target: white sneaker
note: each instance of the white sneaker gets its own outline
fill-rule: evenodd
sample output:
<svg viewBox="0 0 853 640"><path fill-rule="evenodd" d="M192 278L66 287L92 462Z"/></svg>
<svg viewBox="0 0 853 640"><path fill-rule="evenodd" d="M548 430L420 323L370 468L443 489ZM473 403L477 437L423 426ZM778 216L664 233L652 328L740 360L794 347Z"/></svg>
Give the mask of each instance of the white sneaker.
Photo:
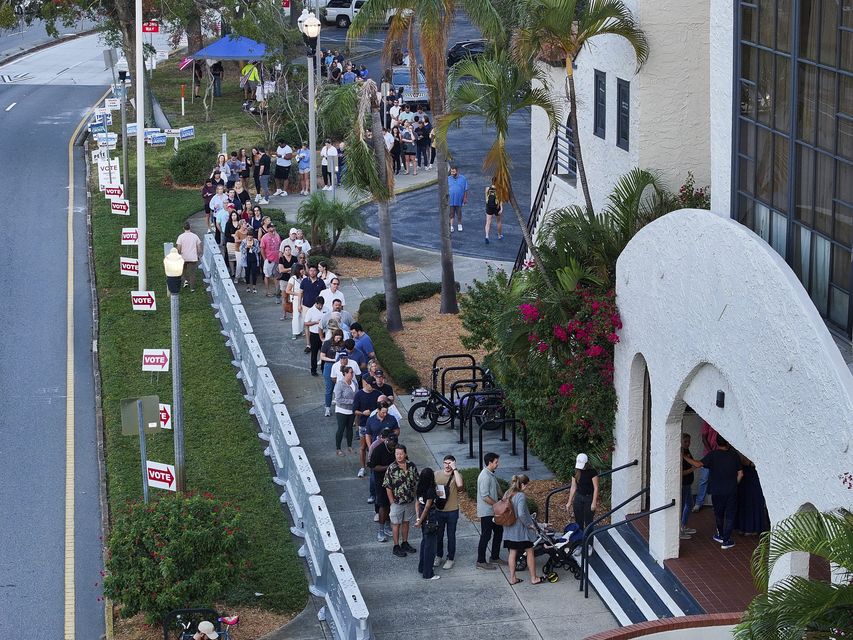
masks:
<svg viewBox="0 0 853 640"><path fill-rule="evenodd" d="M271 195L275 196L279 196L281 194L281 190L279 189L278 189Z"/></svg>
<svg viewBox="0 0 853 640"><path fill-rule="evenodd" d="M454 232L454 228L452 224L450 226L450 233L453 233Z"/></svg>
<svg viewBox="0 0 853 640"><path fill-rule="evenodd" d="M288 192L283 190L282 190L280 194L279 195L280 197L284 197L288 196Z"/></svg>
<svg viewBox="0 0 853 640"><path fill-rule="evenodd" d="M256 202L254 203L259 203L261 199L261 195L259 194L257 194L254 201Z"/></svg>
<svg viewBox="0 0 853 640"><path fill-rule="evenodd" d="M328 407L326 407L324 413L324 417L330 417L330 408Z"/></svg>
<svg viewBox="0 0 853 640"><path fill-rule="evenodd" d="M357 474L357 477L362 478L363 478L365 474L365 470L362 466L362 468L360 468Z"/></svg>
<svg viewBox="0 0 853 640"><path fill-rule="evenodd" d="M270 203L269 202L267 199L261 199L258 204L266 205Z"/></svg>
<svg viewBox="0 0 853 640"><path fill-rule="evenodd" d="M432 581L441 579L441 576L436 574L429 578L429 580L433 580Z"/></svg>
<svg viewBox="0 0 853 640"><path fill-rule="evenodd" d="M379 514L375 512L373 521L375 522L379 522Z"/></svg>
<svg viewBox="0 0 853 640"><path fill-rule="evenodd" d="M461 232L462 230L463 232L463 227L461 223L457 225L457 231Z"/></svg>
<svg viewBox="0 0 853 640"><path fill-rule="evenodd" d="M451 559L447 559L444 563L442 567L445 571L446 570L452 569L453 566L455 561Z"/></svg>

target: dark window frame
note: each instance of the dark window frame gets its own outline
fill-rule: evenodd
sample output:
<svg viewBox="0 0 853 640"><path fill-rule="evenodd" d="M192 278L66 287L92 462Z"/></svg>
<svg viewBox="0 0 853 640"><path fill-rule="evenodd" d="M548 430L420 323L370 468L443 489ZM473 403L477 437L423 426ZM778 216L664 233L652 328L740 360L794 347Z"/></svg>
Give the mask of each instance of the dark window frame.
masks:
<svg viewBox="0 0 853 640"><path fill-rule="evenodd" d="M594 135L606 140L606 73L598 70L594 70L594 78L593 105L594 103L593 131Z"/></svg>
<svg viewBox="0 0 853 640"><path fill-rule="evenodd" d="M629 151L630 143L630 83L624 79L617 78L616 115L616 146L626 151Z"/></svg>

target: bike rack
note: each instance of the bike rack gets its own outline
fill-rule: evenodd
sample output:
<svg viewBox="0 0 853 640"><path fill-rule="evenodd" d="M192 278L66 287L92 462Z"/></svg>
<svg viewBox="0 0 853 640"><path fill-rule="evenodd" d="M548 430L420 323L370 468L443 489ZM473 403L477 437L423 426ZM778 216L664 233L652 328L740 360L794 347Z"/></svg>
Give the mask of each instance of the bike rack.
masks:
<svg viewBox="0 0 853 640"><path fill-rule="evenodd" d="M438 368L438 363L443 360L460 359L464 359L470 361L470 367L476 366L476 359L470 354L465 354L453 354L439 355L434 359L432 369L432 377L433 381L432 388L437 389L439 366ZM442 395L444 395L444 389L442 385Z"/></svg>
<svg viewBox="0 0 853 640"><path fill-rule="evenodd" d="M597 534L636 520L647 517L652 514L666 509L675 506L677 500L673 499L668 504L632 515L619 522L609 524L599 528L593 529L596 523L607 517L636 498L649 492L650 488L646 487L603 515L596 519L585 528L582 546L581 562L582 568L582 574L578 589L584 591L584 597L588 599L588 594L589 582L588 578L589 566L587 553L589 545Z"/></svg>
<svg viewBox="0 0 853 640"><path fill-rule="evenodd" d="M505 417L492 422L500 424L504 428L507 423L513 424L512 450L511 455L517 455L516 446L516 433L517 425L521 424L525 431L523 441L523 463L522 470L528 471L528 453L526 425L522 420L514 417L510 418ZM478 439L479 467L481 471L483 467L483 432L487 423L482 423L478 429ZM474 449L472 444L471 449ZM473 423L469 422L469 425Z"/></svg>
<svg viewBox="0 0 853 640"><path fill-rule="evenodd" d="M443 368L441 374L441 395L447 398L445 392L446 386L445 379L447 372L458 371L471 371L471 379L481 379L485 383L488 379L486 373L486 369L478 365L475 364L470 366L455 366ZM480 378L475 374L480 373Z"/></svg>
<svg viewBox="0 0 853 640"><path fill-rule="evenodd" d="M476 408L476 401L485 394L492 395L490 392L496 388L485 386L489 378L476 378L463 379L455 381L451 383L450 396L450 404L457 408L457 413L460 420L460 436L459 443L464 444L464 425L466 417L465 410L466 404L471 404L471 400L470 396L473 394L474 405ZM465 394L458 397L458 406L454 400L459 387L469 387L473 385L474 388L468 390ZM476 386L482 382L482 387L478 390Z"/></svg>
<svg viewBox="0 0 853 640"><path fill-rule="evenodd" d="M503 397L503 391L498 388L491 388L467 393L460 397L460 407L465 406L471 399L475 400L479 397ZM460 425L460 433L459 444L464 444L464 429L465 423L467 420L469 435L469 458L474 458L473 439L473 411L467 415L461 416Z"/></svg>
<svg viewBox="0 0 853 640"><path fill-rule="evenodd" d="M552 496L556 494L569 490L571 487L570 483L554 489L546 495L544 518L545 522L549 522L550 502ZM629 467L638 465L639 462L636 458L634 461L612 469L604 471L598 474L599 478L607 476Z"/></svg>

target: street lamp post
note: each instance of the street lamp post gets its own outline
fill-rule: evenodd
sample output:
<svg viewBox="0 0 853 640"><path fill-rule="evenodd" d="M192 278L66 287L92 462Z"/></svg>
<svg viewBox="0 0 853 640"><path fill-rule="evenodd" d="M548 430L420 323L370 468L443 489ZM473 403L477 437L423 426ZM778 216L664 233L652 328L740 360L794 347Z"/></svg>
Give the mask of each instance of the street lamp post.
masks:
<svg viewBox="0 0 853 640"><path fill-rule="evenodd" d="M133 27L136 31L134 35L135 47L135 66L136 100L135 104L137 128L136 145L136 174L138 246L138 288L143 291L147 290L147 218L145 157L144 122L145 111L143 39L141 28L143 21L143 5L142 0L135 0L135 23Z"/></svg>
<svg viewBox="0 0 853 640"><path fill-rule="evenodd" d="M163 261L170 298L171 318L171 347L173 395L173 428L175 463L176 479L176 490L183 493L185 486L183 411L182 382L180 340L180 320L179 297L184 264L184 260L179 253L176 248L172 248Z"/></svg>
<svg viewBox="0 0 853 640"><path fill-rule="evenodd" d="M310 181L310 189L312 193L316 190L317 180L317 160L316 155L317 151L316 128L316 99L315 92L314 59L321 27L320 22L313 13L304 10L298 21L299 28L303 35L303 39L306 46L306 51L308 70L309 120Z"/></svg>
<svg viewBox="0 0 853 640"><path fill-rule="evenodd" d="M122 170L128 185L130 178L129 174L128 155L127 118L126 108L127 78L128 72L124 70L118 70L118 78L121 85L121 92L120 96L121 100L122 161Z"/></svg>

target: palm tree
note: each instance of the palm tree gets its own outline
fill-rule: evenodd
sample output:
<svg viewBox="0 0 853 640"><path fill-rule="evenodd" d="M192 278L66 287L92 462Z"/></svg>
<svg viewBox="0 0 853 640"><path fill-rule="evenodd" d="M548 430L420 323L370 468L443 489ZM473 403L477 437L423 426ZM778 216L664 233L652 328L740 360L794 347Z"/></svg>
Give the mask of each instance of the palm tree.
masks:
<svg viewBox="0 0 853 640"><path fill-rule="evenodd" d="M411 56L411 68L414 85L417 77L413 34L417 32L423 70L430 97L430 109L434 120L438 120L445 111L447 80L446 55L449 34L456 8L464 9L474 23L487 35L500 33L502 29L498 14L489 0L392 0L367 0L350 26L348 39L352 40L362 35L371 27L385 22L387 11L395 11L386 38L385 54L391 51L393 43L406 38ZM451 240L448 223L447 150L438 148L435 165L438 178L438 227L441 243L442 283L440 313L458 313L458 309Z"/></svg>
<svg viewBox="0 0 853 640"><path fill-rule="evenodd" d="M494 175L498 201L509 202L515 213L526 244L545 282L551 287L551 280L542 263L519 205L512 184L512 163L506 144L509 131L509 121L513 114L534 106L543 109L548 117L551 135L556 132L558 120L558 109L545 87L545 74L532 67L521 67L512 63L505 52L499 52L491 56L465 59L454 66L450 76L450 89L448 99L448 111L437 121L436 138L440 147L446 148L448 130L450 126L468 116L479 116L495 129L495 139L483 162L483 168L486 173ZM542 87L534 88L530 82L535 79L542 83Z"/></svg>
<svg viewBox="0 0 853 640"><path fill-rule="evenodd" d="M570 122L578 171L587 210L592 214L593 208L582 156L577 117L577 101L574 80L574 66L581 51L597 36L614 35L623 38L632 46L637 62L638 71L646 61L649 51L645 34L637 25L630 11L621 0L522 0L525 6L522 12L524 22L513 37L513 56L521 63L530 64L539 58L564 60L566 75L566 95L570 105Z"/></svg>
<svg viewBox="0 0 853 640"><path fill-rule="evenodd" d="M739 640L800 640L806 638L828 638L849 635L853 618L853 514L844 509L834 513L821 513L817 511L801 511L777 524L771 531L764 534L753 556L752 563L753 576L760 593L751 603L742 622L735 628L735 638ZM829 562L841 576L841 580L830 582L798 576L789 576L770 586L770 576L776 563L790 552L805 552Z"/></svg>
<svg viewBox="0 0 853 640"><path fill-rule="evenodd" d="M321 231L329 241L322 249L327 256L332 256L344 230L351 229L364 231L364 219L358 204L352 201L329 200L322 191L315 191L299 205L297 221L311 226L311 240L312 246L318 245Z"/></svg>
<svg viewBox="0 0 853 640"><path fill-rule="evenodd" d="M394 173L383 135L377 85L371 79L361 83L336 87L324 87L320 97L320 116L333 127L350 126L346 142L346 156L347 170L343 180L344 186L355 192L369 193L376 202L378 210L380 248L386 304L386 326L391 333L403 329L399 300L389 204L394 194Z"/></svg>

